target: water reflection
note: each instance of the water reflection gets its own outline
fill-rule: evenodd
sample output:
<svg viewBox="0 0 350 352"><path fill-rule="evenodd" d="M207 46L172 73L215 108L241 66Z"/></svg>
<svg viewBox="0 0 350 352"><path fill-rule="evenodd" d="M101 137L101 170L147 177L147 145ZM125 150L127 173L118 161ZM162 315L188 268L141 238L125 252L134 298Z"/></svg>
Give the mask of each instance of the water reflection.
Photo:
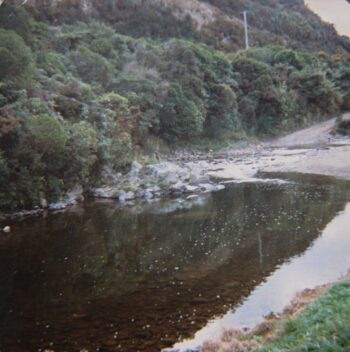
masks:
<svg viewBox="0 0 350 352"><path fill-rule="evenodd" d="M194 339L177 344L175 349L183 350L194 349L205 341L212 339L219 339L225 329L248 327L253 327L257 324L262 321L263 317L272 312L279 313L291 301L295 293L303 290L307 288L312 288L333 281L342 275L346 274L350 267L350 258L348 250L350 245L350 203L348 203L344 211L339 214L327 225L322 234L315 242L312 246L307 249L303 254L295 257L291 260L286 262L268 277L266 281L256 287L247 300L221 318L211 322L204 328L197 332Z"/></svg>
<svg viewBox="0 0 350 352"><path fill-rule="evenodd" d="M350 198L347 184L316 181L286 184L246 184L234 185L223 191L188 201L173 200L125 209L112 202L89 203L76 212L53 215L40 219L32 219L13 225L12 236L0 238L0 351L34 351L47 348L57 351L78 351L85 348L91 351L156 351L173 344L176 340L190 337L214 317L222 315L241 302L276 269L291 258L305 251Z"/></svg>

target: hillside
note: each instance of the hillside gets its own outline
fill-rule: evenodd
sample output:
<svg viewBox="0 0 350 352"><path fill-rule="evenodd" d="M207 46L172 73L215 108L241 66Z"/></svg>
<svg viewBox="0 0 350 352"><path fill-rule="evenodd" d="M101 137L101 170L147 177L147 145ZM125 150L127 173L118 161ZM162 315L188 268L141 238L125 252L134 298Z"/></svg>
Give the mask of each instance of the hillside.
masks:
<svg viewBox="0 0 350 352"><path fill-rule="evenodd" d="M271 136L350 109L350 83L349 40L338 36L332 26L325 24L305 7L302 1L266 0L262 1L230 0L187 1L153 0L82 1L76 0L29 0L25 3L7 0L0 7L0 211L37 206L45 200L54 201L77 183L85 189L110 182L117 173L128 168L132 159L149 158L152 153L197 144L210 148L214 144L232 143L246 138ZM243 51L243 26L240 11L250 7L251 49Z"/></svg>
<svg viewBox="0 0 350 352"><path fill-rule="evenodd" d="M88 21L92 18L109 23L117 32L135 37L170 38L175 37L196 40L213 46L218 49L228 51L237 50L243 47L243 33L242 10L250 10L249 18L251 34L251 42L253 46L272 44L278 44L294 48L303 48L311 50L320 50L332 53L350 53L350 44L349 40L339 37L332 25L322 23L319 17L310 11L305 5L303 0L165 0L117 0L100 2L91 0L51 0L47 1L37 0L27 0L26 7L37 19L48 21L52 23L70 23L79 20ZM18 4L23 1L15 0Z"/></svg>

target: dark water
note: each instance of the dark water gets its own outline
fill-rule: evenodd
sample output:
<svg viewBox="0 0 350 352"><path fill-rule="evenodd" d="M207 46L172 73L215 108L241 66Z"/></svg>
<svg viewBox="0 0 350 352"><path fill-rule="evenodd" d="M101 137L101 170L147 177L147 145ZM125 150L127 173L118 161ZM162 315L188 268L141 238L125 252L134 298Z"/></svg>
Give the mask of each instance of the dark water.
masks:
<svg viewBox="0 0 350 352"><path fill-rule="evenodd" d="M246 184L234 185L226 190L189 201L172 200L122 209L112 202L92 202L68 212L13 224L12 235L0 237L0 352L25 352L49 349L57 352L68 351L158 351L182 339L189 338L210 320L226 313L241 302L274 271L284 263L306 251L320 235L325 227L345 206L350 197L350 188L348 184L321 178L309 178L288 184Z"/></svg>

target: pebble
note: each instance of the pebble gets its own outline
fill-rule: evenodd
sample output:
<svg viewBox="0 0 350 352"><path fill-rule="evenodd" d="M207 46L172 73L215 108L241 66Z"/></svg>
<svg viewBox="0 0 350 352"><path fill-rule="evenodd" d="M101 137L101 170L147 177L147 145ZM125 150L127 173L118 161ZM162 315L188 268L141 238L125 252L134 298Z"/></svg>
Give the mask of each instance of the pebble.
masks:
<svg viewBox="0 0 350 352"><path fill-rule="evenodd" d="M10 233L11 231L11 230L10 226L6 226L1 230L5 233Z"/></svg>

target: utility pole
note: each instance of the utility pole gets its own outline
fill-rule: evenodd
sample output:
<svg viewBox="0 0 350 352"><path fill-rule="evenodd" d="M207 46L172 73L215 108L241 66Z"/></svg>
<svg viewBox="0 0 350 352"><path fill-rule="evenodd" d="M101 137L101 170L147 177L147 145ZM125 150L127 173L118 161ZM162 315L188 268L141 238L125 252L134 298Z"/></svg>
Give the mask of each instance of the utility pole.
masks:
<svg viewBox="0 0 350 352"><path fill-rule="evenodd" d="M248 28L248 20L247 16L248 12L246 9L245 11L243 11L244 22L245 38L245 49L249 49L249 45Z"/></svg>

